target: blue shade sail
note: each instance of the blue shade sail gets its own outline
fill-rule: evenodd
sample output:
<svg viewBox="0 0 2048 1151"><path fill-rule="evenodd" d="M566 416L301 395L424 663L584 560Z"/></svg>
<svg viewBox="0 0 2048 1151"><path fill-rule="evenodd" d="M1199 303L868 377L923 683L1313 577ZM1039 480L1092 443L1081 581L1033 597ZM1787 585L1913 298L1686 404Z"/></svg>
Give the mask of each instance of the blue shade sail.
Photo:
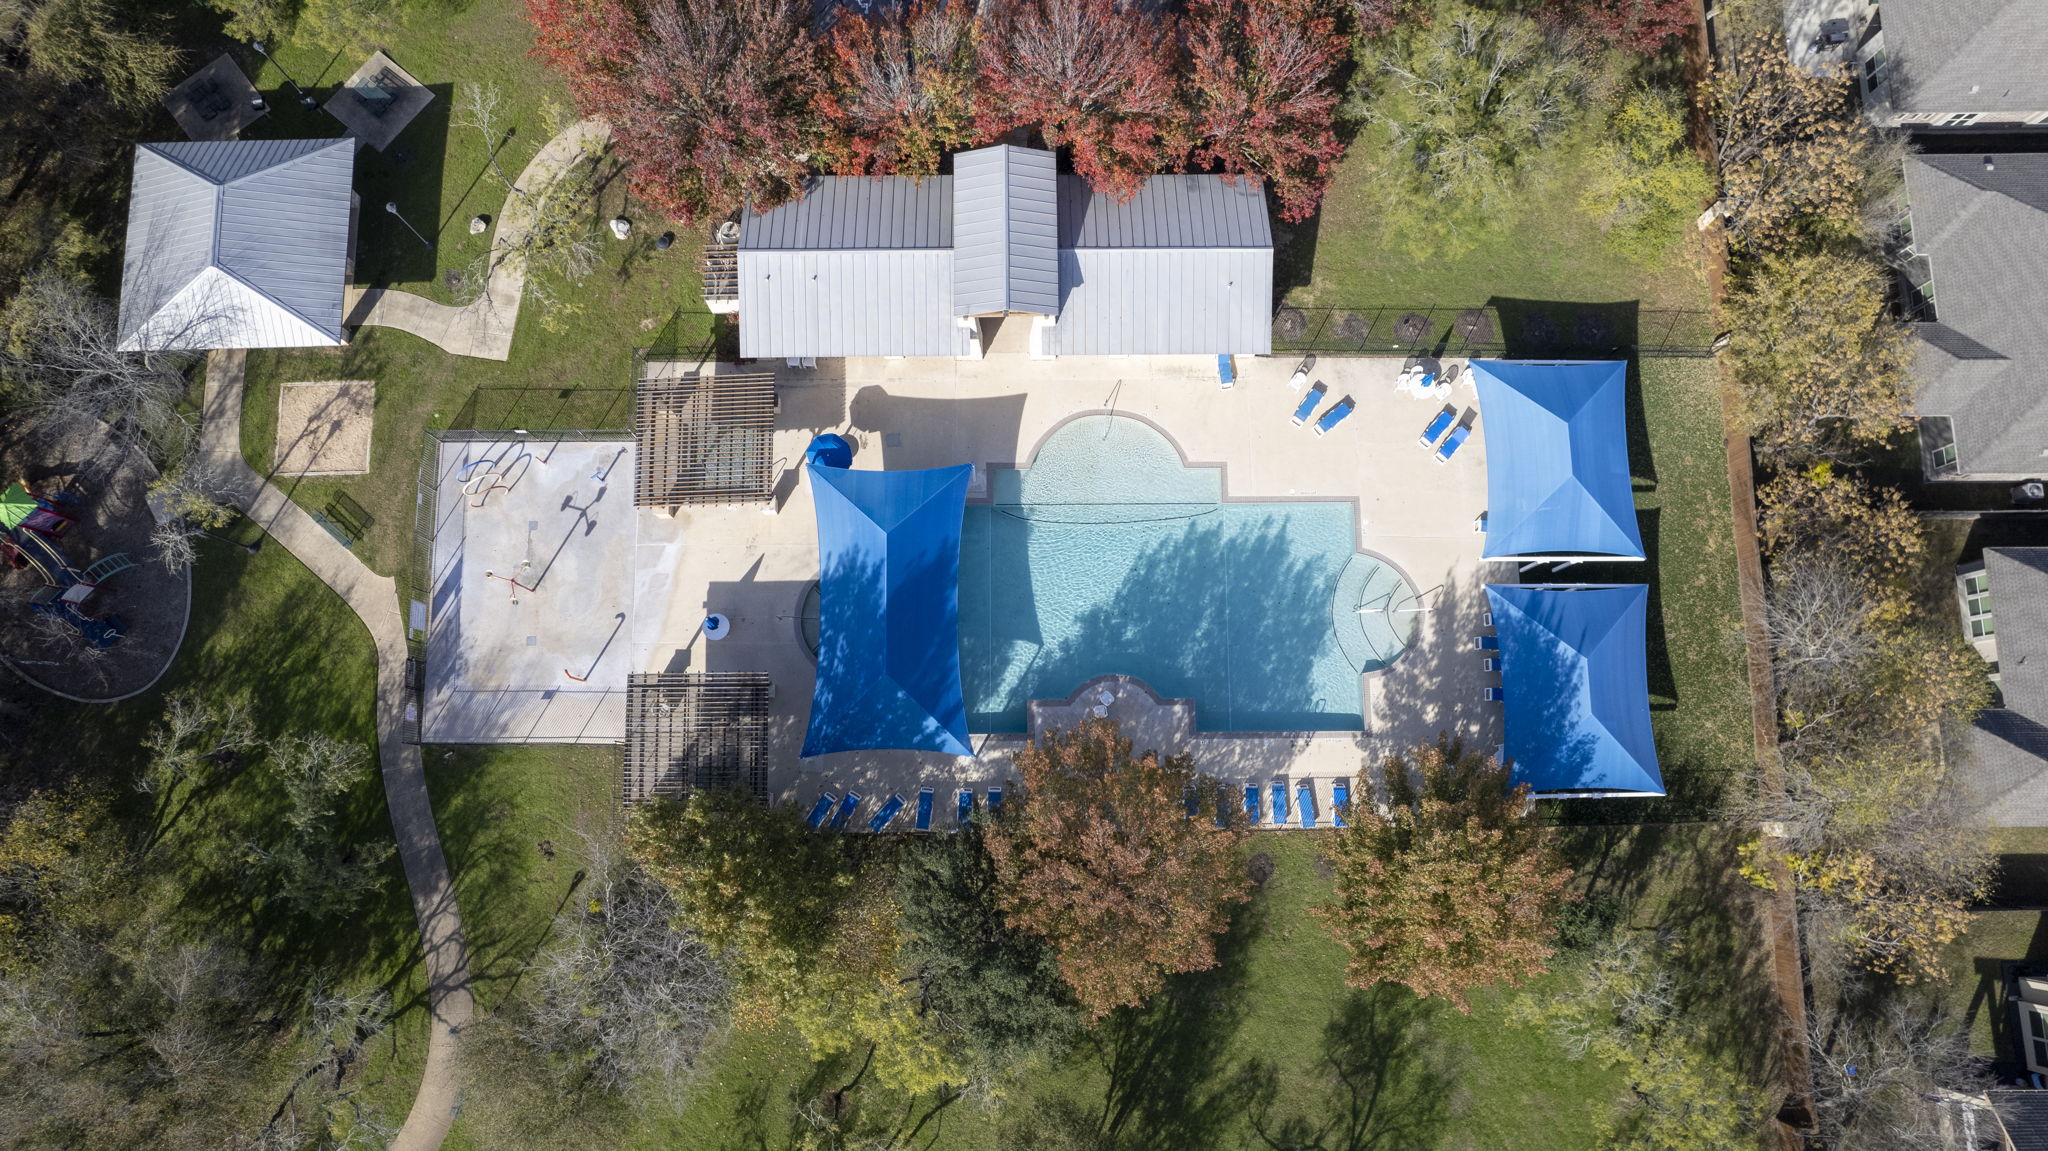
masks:
<svg viewBox="0 0 2048 1151"><path fill-rule="evenodd" d="M1648 591L1642 585L1563 587L1488 585L1486 591L1501 644L1506 758L1511 762L1513 783L1527 783L1538 795L1588 794L1664 795L1651 726L1645 649Z"/></svg>
<svg viewBox="0 0 2048 1151"><path fill-rule="evenodd" d="M1629 462L1626 411L1626 364L1616 361L1564 362L1471 360L1470 364L1485 428L1488 500L1484 556L1491 558L1591 555L1643 558L1644 550L1636 517Z"/></svg>
<svg viewBox="0 0 2048 1151"><path fill-rule="evenodd" d="M818 670L803 757L853 750L897 749L971 756L959 661L958 592L961 533L970 466L910 471L858 471L807 463L816 505L821 569Z"/></svg>

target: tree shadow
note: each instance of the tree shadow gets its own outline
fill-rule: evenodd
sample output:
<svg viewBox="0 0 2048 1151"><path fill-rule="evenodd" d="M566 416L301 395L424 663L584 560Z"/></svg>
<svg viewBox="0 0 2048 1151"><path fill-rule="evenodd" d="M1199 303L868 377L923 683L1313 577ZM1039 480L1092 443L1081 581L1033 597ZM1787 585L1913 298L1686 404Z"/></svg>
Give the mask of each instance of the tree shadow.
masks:
<svg viewBox="0 0 2048 1151"><path fill-rule="evenodd" d="M1428 1013L1423 1002L1402 988L1383 983L1367 991L1352 991L1324 1029L1317 1072L1326 1086L1322 1101L1307 1114L1283 1113L1277 1109L1278 1071L1272 1064L1254 1060L1240 1072L1237 1094L1248 1101L1248 1120L1257 1138L1272 1151L1367 1151L1435 1146L1449 1119L1452 1079L1432 1063L1422 1032Z"/></svg>

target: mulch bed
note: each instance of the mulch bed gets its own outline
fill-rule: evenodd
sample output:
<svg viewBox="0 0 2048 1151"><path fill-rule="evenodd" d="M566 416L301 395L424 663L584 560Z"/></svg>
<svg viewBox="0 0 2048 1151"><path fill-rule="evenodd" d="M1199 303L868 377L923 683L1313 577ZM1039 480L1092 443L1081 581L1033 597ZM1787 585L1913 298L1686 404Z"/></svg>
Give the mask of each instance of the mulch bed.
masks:
<svg viewBox="0 0 2048 1151"><path fill-rule="evenodd" d="M84 419L0 427L0 484L23 478L36 492L75 494L78 522L53 543L74 568L81 570L102 558L124 552L139 565L112 577L86 608L91 615L120 618L126 626L126 637L105 652L92 652L69 626L31 614L25 604L44 583L33 567L17 571L0 564L0 655L20 676L43 688L86 700L113 700L141 691L154 682L175 656L185 629L190 600L190 571L173 574L155 557L149 539L154 522L145 499L159 472L141 451L118 445L102 422Z"/></svg>

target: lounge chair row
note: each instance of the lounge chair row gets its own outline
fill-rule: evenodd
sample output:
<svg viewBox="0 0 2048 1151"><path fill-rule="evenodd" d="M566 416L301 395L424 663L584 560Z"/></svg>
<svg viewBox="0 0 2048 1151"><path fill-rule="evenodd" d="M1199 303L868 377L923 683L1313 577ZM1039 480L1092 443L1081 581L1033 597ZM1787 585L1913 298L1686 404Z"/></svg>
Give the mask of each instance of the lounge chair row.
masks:
<svg viewBox="0 0 2048 1151"><path fill-rule="evenodd" d="M1329 407L1314 424L1314 432L1320 436L1331 430L1351 414L1355 407L1355 401L1349 396L1345 396ZM1324 383L1318 381L1312 385L1299 403L1292 416L1292 425L1299 426L1306 422L1329 391Z"/></svg>
<svg viewBox="0 0 2048 1151"><path fill-rule="evenodd" d="M805 820L810 827L838 832L844 829L859 807L863 798L859 792L850 790L842 797L826 791L820 794ZM867 821L868 830L877 833L887 830L909 805L901 794L891 794ZM920 790L916 799L913 824L914 830L922 832L933 830L936 799L935 789L927 787ZM956 822L961 826L971 821L977 802L974 790L961 787L956 794ZM1004 794L1003 786L992 786L986 789L986 807L992 813L1000 809Z"/></svg>
<svg viewBox="0 0 2048 1151"><path fill-rule="evenodd" d="M1447 404L1423 431L1418 440L1418 446L1427 451L1431 451L1438 463L1447 463L1471 434L1472 426L1469 421L1459 421L1457 409Z"/></svg>
<svg viewBox="0 0 2048 1151"><path fill-rule="evenodd" d="M1246 784L1242 786L1243 808L1248 822L1255 827L1277 828L1288 827L1316 828L1323 813L1314 779L1303 778L1292 781L1277 778L1266 785ZM1329 789L1328 825L1340 828L1347 826L1345 818L1350 806L1349 779L1332 779Z"/></svg>

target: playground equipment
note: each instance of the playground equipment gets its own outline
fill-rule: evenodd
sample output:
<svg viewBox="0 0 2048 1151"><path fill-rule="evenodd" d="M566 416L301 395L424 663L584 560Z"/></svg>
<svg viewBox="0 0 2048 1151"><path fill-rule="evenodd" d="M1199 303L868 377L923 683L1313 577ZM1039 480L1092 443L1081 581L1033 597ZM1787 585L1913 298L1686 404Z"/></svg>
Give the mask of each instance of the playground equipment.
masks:
<svg viewBox="0 0 2048 1151"><path fill-rule="evenodd" d="M12 534L22 530L54 538L67 534L78 518L64 506L76 504L76 497L65 495L39 495L30 490L24 481L18 480L0 493L0 528Z"/></svg>
<svg viewBox="0 0 2048 1151"><path fill-rule="evenodd" d="M23 481L17 481L0 493L0 531L4 534L4 558L10 565L33 567L44 583L31 597L27 606L32 613L57 619L73 627L93 649L110 648L125 636L126 624L118 617L104 618L88 611L86 606L114 576L138 566L125 552L104 557L81 570L72 564L55 542L77 522L77 516L66 507L78 503L75 496L34 494Z"/></svg>

